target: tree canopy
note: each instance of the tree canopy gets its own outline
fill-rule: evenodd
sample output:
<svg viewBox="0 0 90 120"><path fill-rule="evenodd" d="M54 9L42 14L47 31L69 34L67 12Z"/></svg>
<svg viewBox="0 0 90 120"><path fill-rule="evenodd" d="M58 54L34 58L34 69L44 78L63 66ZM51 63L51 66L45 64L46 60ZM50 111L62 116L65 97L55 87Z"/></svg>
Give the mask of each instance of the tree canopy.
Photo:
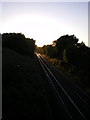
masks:
<svg viewBox="0 0 90 120"><path fill-rule="evenodd" d="M60 61L58 64L58 68L60 66L62 66L64 70L68 73L68 71L71 75L74 74L77 76L82 83L88 85L86 86L90 86L90 80L89 82L90 77L89 73L90 69L90 62L89 64L90 58L90 48L86 46L83 42L79 43L78 44L79 39L74 36L76 35L64 35L57 39L58 40L53 41L53 44L51 45L44 45L42 48L43 53L42 51L42 53L50 57L50 58L54 58Z"/></svg>
<svg viewBox="0 0 90 120"><path fill-rule="evenodd" d="M29 55L33 55L35 48L35 40L29 38L25 38L24 34L18 33L5 33L3 34L2 35L2 47L4 48L8 48L20 53L23 54Z"/></svg>

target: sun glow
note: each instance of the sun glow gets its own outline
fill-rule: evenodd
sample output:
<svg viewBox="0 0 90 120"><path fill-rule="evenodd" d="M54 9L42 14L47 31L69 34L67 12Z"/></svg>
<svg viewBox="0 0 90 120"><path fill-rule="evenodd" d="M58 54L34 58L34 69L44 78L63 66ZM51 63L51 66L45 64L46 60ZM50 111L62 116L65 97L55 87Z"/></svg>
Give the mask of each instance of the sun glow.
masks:
<svg viewBox="0 0 90 120"><path fill-rule="evenodd" d="M45 44L51 44L54 39L58 39L56 37L56 33L58 36L58 31L60 36L60 32L59 28L63 30L62 31L64 30L62 29L66 27L59 25L57 21L56 20L49 17L48 17L41 15L21 15L19 16L10 18L9 20L1 22L3 23L2 32L8 31L9 32L20 32L24 33L26 37L28 37L32 38L36 40L36 44L39 46L43 46ZM54 35L55 33L55 37Z"/></svg>
<svg viewBox="0 0 90 120"><path fill-rule="evenodd" d="M21 33L25 34L26 37L28 37L32 38L36 40L36 44L39 46L43 46L45 44L52 44L52 41L57 39L61 35L69 33L71 33L72 30L73 32L72 28L70 29L68 29L68 27L70 28L70 26L61 21L57 21L57 20L46 16L40 15L30 15L26 14L28 15L24 15L16 16L15 18L15 16L11 18L6 21L6 20L1 23L3 23L2 32L23 32Z"/></svg>
<svg viewBox="0 0 90 120"><path fill-rule="evenodd" d="M3 22L2 32L8 31L9 32L20 32L24 33L26 37L30 37L31 38L36 39L36 44L39 46L43 46L41 45L52 43L53 37L51 41L49 40L51 39L50 36L55 33L52 32L55 32L55 28L56 24L55 20L52 19L48 17L37 15L21 15L23 16L19 15L21 16L11 18L7 21L3 21L2 24ZM47 39L48 37L48 41ZM57 28L56 29L57 31Z"/></svg>
<svg viewBox="0 0 90 120"><path fill-rule="evenodd" d="M49 44L52 44L52 41L57 40L60 36L68 34L68 35L72 35L73 33L78 39L79 37L80 42L83 41L85 41L86 45L88 44L88 23L88 19L86 11L87 11L86 6L84 10L84 6L80 4L66 3L67 4L63 3L27 3L3 3L2 10L2 22L0 19L0 23L1 33L7 33L12 32L21 33L25 35L25 36L29 38L34 38L32 39L36 40L36 45L41 46ZM82 13L82 9L83 11L84 16L80 13ZM73 7L70 7L71 6ZM80 9L77 9L78 8Z"/></svg>

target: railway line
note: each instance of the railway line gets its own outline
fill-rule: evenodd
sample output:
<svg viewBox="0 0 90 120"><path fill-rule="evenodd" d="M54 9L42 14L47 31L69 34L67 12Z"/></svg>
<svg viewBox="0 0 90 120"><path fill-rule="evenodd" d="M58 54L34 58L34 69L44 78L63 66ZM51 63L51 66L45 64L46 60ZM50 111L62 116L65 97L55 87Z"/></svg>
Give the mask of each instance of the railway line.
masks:
<svg viewBox="0 0 90 120"><path fill-rule="evenodd" d="M40 55L41 54L36 53L37 58L46 76L47 76L48 82L49 85L52 90L53 94L54 92L54 97L56 97L56 98L58 102L58 103L62 104L63 108L64 108L65 112L66 113L62 114L67 116L66 119L69 120L90 120L89 109L89 102L90 98L89 95L88 95L82 90L75 85L59 71L45 59Z"/></svg>

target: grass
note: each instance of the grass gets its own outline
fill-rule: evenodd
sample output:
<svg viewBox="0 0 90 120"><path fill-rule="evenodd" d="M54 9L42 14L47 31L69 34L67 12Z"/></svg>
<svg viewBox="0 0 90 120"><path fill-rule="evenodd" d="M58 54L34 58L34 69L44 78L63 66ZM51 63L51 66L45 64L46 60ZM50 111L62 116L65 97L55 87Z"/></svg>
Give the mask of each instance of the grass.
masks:
<svg viewBox="0 0 90 120"><path fill-rule="evenodd" d="M2 98L3 102L3 112L2 117L3 115L3 120L16 120L20 119L31 120L37 120L35 119L44 120L49 119L49 116L47 102L45 95L46 94L45 92L43 83L41 79L38 65L36 60L35 57L25 56L21 55L16 52L9 49L3 48L2 55L2 76L3 90L3 94Z"/></svg>

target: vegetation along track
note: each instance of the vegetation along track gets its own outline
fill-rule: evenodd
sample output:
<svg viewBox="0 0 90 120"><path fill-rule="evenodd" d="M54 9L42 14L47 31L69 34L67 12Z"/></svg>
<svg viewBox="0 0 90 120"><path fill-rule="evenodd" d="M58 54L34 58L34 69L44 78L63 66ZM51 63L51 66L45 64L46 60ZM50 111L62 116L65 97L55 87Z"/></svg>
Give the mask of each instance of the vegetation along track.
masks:
<svg viewBox="0 0 90 120"><path fill-rule="evenodd" d="M44 71L48 79L49 84L52 90L52 91L59 102L60 104L61 102L64 108L65 112L65 113L68 116L67 119L72 120L88 120L90 119L89 110L89 101L90 97L84 92L79 88L73 84L70 80L63 75L53 66L45 59L39 54L36 53L36 55L42 68Z"/></svg>

